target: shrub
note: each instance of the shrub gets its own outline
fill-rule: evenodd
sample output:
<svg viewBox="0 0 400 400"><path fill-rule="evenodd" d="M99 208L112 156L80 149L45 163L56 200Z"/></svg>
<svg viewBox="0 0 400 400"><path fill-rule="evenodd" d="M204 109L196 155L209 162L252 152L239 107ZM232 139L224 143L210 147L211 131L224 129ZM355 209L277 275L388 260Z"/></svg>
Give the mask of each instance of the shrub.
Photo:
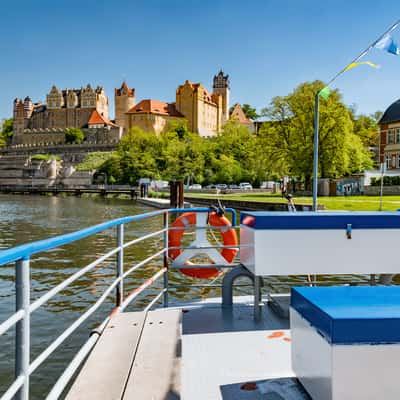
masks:
<svg viewBox="0 0 400 400"><path fill-rule="evenodd" d="M93 152L86 155L82 163L81 163L76 166L76 170L88 171L97 170L101 167L100 166L113 156L114 152Z"/></svg>
<svg viewBox="0 0 400 400"><path fill-rule="evenodd" d="M45 154L36 154L31 157L31 160L46 161L53 159L59 161L61 160L61 157L57 155Z"/></svg>
<svg viewBox="0 0 400 400"><path fill-rule="evenodd" d="M79 144L83 142L84 138L84 134L81 129L77 128L68 128L65 133L65 139L66 143L71 144Z"/></svg>
<svg viewBox="0 0 400 400"><path fill-rule="evenodd" d="M400 176L384 176L383 181L383 185L386 186L399 186L400 184ZM371 178L371 186L380 186L381 184L381 178Z"/></svg>

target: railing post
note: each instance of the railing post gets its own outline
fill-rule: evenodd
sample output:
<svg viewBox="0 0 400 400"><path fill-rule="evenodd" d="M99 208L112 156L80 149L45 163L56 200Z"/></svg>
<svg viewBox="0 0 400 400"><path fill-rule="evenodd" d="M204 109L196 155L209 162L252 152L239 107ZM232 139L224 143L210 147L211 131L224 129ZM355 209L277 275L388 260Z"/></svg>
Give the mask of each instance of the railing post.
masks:
<svg viewBox="0 0 400 400"><path fill-rule="evenodd" d="M29 258L16 261L16 277L15 281L16 293L16 311L24 310L24 318L16 323L15 360L15 377L24 376L25 380L23 385L17 393L15 397L16 400L29 400L29 375L30 353L30 315L29 311L30 301L30 267Z"/></svg>
<svg viewBox="0 0 400 400"><path fill-rule="evenodd" d="M121 224L117 226L117 245L120 249L117 253L117 278L121 277L123 274L123 249L122 247L124 243L124 224ZM118 307L122 304L123 300L123 280L120 281L116 288L116 306Z"/></svg>
<svg viewBox="0 0 400 400"><path fill-rule="evenodd" d="M164 273L164 286L163 305L164 307L168 307L168 285L169 287L168 278L168 211L166 211L163 215L163 222L165 231L163 236L164 246L163 265L166 270Z"/></svg>

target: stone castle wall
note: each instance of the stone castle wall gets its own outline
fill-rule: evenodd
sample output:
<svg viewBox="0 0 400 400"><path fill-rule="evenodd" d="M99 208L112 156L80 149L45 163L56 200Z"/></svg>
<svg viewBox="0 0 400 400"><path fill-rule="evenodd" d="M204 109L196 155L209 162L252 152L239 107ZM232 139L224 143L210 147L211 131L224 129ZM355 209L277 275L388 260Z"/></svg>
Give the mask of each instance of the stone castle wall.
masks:
<svg viewBox="0 0 400 400"><path fill-rule="evenodd" d="M65 129L52 129L26 129L23 134L19 136L15 144L16 145L41 146L46 146L61 145L65 144ZM85 136L85 142L92 143L94 144L107 142L111 144L119 141L121 137L121 133L120 128L113 128L110 129L106 128L98 128L82 129Z"/></svg>

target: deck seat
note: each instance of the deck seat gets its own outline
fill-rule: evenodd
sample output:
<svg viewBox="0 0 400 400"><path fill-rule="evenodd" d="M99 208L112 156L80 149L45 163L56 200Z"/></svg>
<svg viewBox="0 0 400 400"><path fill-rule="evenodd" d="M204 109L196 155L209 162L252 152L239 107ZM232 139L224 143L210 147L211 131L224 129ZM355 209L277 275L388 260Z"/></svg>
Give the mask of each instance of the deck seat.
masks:
<svg viewBox="0 0 400 400"><path fill-rule="evenodd" d="M181 310L160 309L148 312L139 312L121 313L110 321L80 372L65 400L80 400L92 398L98 400L120 400L125 399L158 400L179 399L180 373Z"/></svg>

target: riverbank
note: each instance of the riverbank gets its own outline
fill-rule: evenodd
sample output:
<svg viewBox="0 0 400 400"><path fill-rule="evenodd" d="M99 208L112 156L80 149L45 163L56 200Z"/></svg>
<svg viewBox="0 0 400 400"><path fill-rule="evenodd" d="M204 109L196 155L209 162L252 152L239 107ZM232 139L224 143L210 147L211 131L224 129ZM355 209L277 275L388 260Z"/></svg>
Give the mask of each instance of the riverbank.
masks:
<svg viewBox="0 0 400 400"><path fill-rule="evenodd" d="M380 211L380 200L379 196L350 196L337 197L319 197L318 202L319 206L323 206L327 210L365 211ZM185 197L189 203L191 199L213 199L216 203L219 199L225 205L231 201L258 203L277 204L287 204L279 194L261 193L219 194L185 193ZM400 196L384 196L382 203L382 211L395 211L400 208ZM293 197L294 205L312 206L312 197Z"/></svg>

